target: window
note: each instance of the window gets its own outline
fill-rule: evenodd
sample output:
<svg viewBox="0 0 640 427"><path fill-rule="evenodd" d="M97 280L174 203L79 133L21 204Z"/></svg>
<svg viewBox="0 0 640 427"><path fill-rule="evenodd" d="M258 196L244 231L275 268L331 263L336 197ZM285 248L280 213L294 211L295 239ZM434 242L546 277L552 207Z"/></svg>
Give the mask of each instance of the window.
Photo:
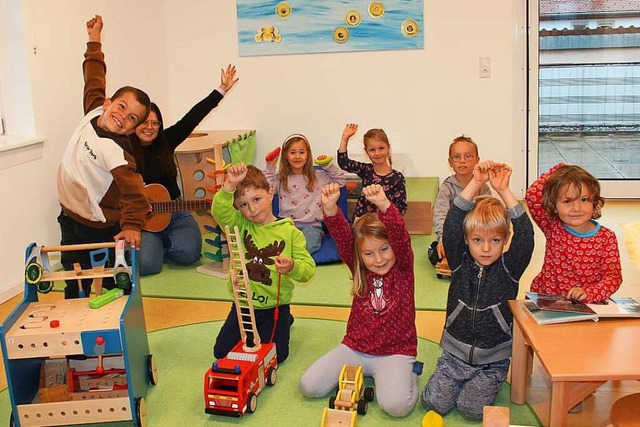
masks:
<svg viewBox="0 0 640 427"><path fill-rule="evenodd" d="M588 28L588 21L572 21L572 29L577 30L584 30Z"/></svg>
<svg viewBox="0 0 640 427"><path fill-rule="evenodd" d="M22 8L23 2L0 1L0 115L2 128L0 134L0 152L35 143L41 143L43 139L36 137L34 113L33 109L29 76L27 45L27 40ZM11 100L19 100L19 102L11 102Z"/></svg>
<svg viewBox="0 0 640 427"><path fill-rule="evenodd" d="M530 147L529 182L558 162L579 164L599 179L606 197L627 198L640 198L640 66L640 7L631 2L560 2L553 0L530 0L529 17L538 21L529 23L532 30L529 35L530 85L529 143ZM617 19L610 19L614 13Z"/></svg>
<svg viewBox="0 0 640 427"><path fill-rule="evenodd" d="M616 21L610 20L598 20L597 23L597 28L614 28L615 22Z"/></svg>

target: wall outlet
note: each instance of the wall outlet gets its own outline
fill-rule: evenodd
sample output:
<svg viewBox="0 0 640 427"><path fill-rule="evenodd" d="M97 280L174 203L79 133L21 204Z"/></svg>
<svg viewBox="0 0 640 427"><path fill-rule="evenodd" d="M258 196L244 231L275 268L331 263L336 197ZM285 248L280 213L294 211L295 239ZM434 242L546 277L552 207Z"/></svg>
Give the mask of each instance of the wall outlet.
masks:
<svg viewBox="0 0 640 427"><path fill-rule="evenodd" d="M490 78L491 76L491 58L489 57L479 57L479 77L482 78Z"/></svg>

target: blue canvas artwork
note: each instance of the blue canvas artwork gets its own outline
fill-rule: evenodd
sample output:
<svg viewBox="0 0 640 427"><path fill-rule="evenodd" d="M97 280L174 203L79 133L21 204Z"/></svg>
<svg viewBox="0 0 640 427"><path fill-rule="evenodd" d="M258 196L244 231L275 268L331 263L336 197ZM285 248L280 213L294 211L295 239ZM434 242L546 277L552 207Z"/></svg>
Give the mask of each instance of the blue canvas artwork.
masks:
<svg viewBox="0 0 640 427"><path fill-rule="evenodd" d="M240 56L276 55L327 52L378 50L418 49L424 48L423 0L389 0L385 1L355 0L351 1L339 0L312 1L308 0L292 1L237 0L238 35Z"/></svg>

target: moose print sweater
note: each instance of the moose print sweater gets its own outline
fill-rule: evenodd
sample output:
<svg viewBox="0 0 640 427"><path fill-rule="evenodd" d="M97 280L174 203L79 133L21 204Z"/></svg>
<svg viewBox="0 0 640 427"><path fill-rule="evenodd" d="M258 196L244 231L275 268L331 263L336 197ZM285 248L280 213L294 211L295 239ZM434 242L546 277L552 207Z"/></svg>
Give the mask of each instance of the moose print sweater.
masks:
<svg viewBox="0 0 640 427"><path fill-rule="evenodd" d="M232 231L235 226L238 227L244 248L246 266L253 295L253 304L256 309L268 309L276 306L278 298L278 273L275 268L275 256L289 257L294 260L294 267L290 273L281 276L279 301L279 305L290 304L295 282L306 282L312 278L315 273L315 263L306 249L306 242L304 236L294 225L290 218L280 219L265 225L255 223L248 220L238 210L233 207L233 193L229 193L222 188L214 195L212 207L212 214L222 229L228 225ZM231 280L227 285L232 293Z"/></svg>

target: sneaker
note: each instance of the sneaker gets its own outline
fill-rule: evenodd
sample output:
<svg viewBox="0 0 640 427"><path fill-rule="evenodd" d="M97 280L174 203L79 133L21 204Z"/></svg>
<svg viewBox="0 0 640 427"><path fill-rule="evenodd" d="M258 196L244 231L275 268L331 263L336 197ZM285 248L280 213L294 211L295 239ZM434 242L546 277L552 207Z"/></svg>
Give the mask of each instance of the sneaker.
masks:
<svg viewBox="0 0 640 427"><path fill-rule="evenodd" d="M578 413L582 412L583 408L583 401L579 402L579 403L569 410L569 413L575 414L573 413Z"/></svg>
<svg viewBox="0 0 640 427"><path fill-rule="evenodd" d="M425 415L422 420L421 427L444 427L444 420L442 416L434 411L430 409Z"/></svg>

